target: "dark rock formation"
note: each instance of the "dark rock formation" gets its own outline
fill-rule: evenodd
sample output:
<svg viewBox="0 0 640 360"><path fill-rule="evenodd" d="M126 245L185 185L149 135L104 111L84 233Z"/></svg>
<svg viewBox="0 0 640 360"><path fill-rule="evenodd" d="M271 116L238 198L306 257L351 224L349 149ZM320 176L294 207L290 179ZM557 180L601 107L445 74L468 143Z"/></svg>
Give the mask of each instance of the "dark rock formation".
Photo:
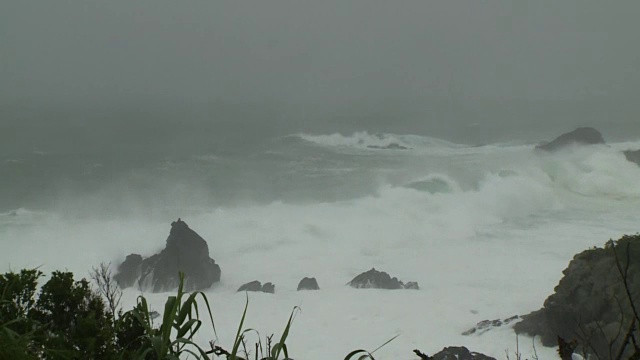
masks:
<svg viewBox="0 0 640 360"><path fill-rule="evenodd" d="M404 289L406 288L403 282L394 277L393 278L385 272L378 271L374 268L357 276L353 280L348 283L351 287L358 288L394 289ZM414 282L411 282L411 289L418 288L418 284Z"/></svg>
<svg viewBox="0 0 640 360"><path fill-rule="evenodd" d="M639 167L640 165L640 150L634 150L636 151L628 150L623 152L627 160L636 163Z"/></svg>
<svg viewBox="0 0 640 360"><path fill-rule="evenodd" d="M166 241L166 247L159 253L140 261L141 256L135 254L129 255L125 261L119 267L119 273L114 277L120 286L124 288L133 285L132 279L138 279L138 285L143 289L148 289L154 292L158 292L175 290L179 283L179 272L183 272L185 276L184 290L189 291L200 290L208 288L220 280L221 272L220 267L210 258L207 242L195 232L184 222L179 219L171 224L170 234Z"/></svg>
<svg viewBox="0 0 640 360"><path fill-rule="evenodd" d="M469 351L466 347L446 347L441 351L437 353L432 356L425 355L418 350L413 350L421 359L430 360L496 360L495 358L479 353Z"/></svg>
<svg viewBox="0 0 640 360"><path fill-rule="evenodd" d="M536 150L555 151L571 145L583 145L606 144L602 135L597 129L587 127L581 127L573 131L561 135L552 141L546 144L536 146Z"/></svg>
<svg viewBox="0 0 640 360"><path fill-rule="evenodd" d="M297 289L298 291L305 290L318 290L320 289L317 281L315 278L311 278L305 277L299 283Z"/></svg>
<svg viewBox="0 0 640 360"><path fill-rule="evenodd" d="M268 283L263 284L262 288L262 292L273 294L275 293L275 285L272 283L270 282L266 282Z"/></svg>
<svg viewBox="0 0 640 360"><path fill-rule="evenodd" d="M417 282L407 282L404 286L405 289L418 290L419 290L419 286Z"/></svg>
<svg viewBox="0 0 640 360"><path fill-rule="evenodd" d="M241 286L237 291L238 292L246 291L271 293L271 294L275 293L275 285L270 282L265 283L264 285L259 281L255 280L257 281L252 281Z"/></svg>
<svg viewBox="0 0 640 360"><path fill-rule="evenodd" d="M479 322L472 328L461 334L467 336L473 334L480 335L494 328L499 327L503 325L506 325L520 318L516 315L503 320L498 319L494 320L486 320Z"/></svg>
<svg viewBox="0 0 640 360"><path fill-rule="evenodd" d="M368 148L373 149L393 150L407 150L411 148L409 148L404 146L396 143L390 143L390 144L383 146L375 145L371 145L367 146Z"/></svg>
<svg viewBox="0 0 640 360"><path fill-rule="evenodd" d="M640 294L640 235L634 236L626 236L615 242L611 241L603 248L593 248L576 255L563 272L564 276L555 288L555 293L547 298L542 309L523 316L523 320L514 326L516 332L539 336L545 346L556 346L558 337L582 341L589 337L589 344L598 354L609 354L608 340L614 340L613 349L619 349L623 339L629 328L634 315L617 265L616 254L624 271L628 263L627 282L631 294L636 294ZM633 295L636 306L640 305L640 300L637 295ZM637 328L634 337L640 338ZM593 349L587 349L588 353Z"/></svg>
<svg viewBox="0 0 640 360"><path fill-rule="evenodd" d="M256 280L257 281L252 281L248 283L244 284L238 288L237 292L247 291L258 292L262 290L262 286L261 282Z"/></svg>
<svg viewBox="0 0 640 360"><path fill-rule="evenodd" d="M118 266L118 273L114 277L114 279L121 288L127 288L135 285L140 276L140 270L143 259L141 255L137 254L131 254L126 257L124 262Z"/></svg>

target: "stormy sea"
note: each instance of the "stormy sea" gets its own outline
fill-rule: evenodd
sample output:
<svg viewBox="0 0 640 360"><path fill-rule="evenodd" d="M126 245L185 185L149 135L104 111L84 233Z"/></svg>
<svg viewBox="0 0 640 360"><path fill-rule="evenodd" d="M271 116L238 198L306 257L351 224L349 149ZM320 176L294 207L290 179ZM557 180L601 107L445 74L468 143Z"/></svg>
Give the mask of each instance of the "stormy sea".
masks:
<svg viewBox="0 0 640 360"><path fill-rule="evenodd" d="M108 151L96 151L88 144L85 151L64 151L64 143L55 149L13 146L0 160L0 262L4 270L39 267L42 271L69 270L81 277L100 262L110 262L114 270L130 252L150 256L163 248L172 222L180 218L208 242L210 255L222 269L221 281L205 291L211 303L218 339L206 323L197 340L232 344L247 296L235 290L253 279L276 284L275 294L250 293L245 327L257 329L261 335L280 334L293 308L299 306L288 342L289 352L307 359L339 359L355 348L374 349L396 335L400 336L377 352L383 358L410 359L414 348L431 354L449 345L460 345L499 358L517 349L529 358L537 341L514 333L508 325L482 334L460 335L480 321L526 314L541 307L574 254L625 234L637 234L640 208L640 167L624 158L623 150L640 148L640 141L610 142L606 145L574 147L550 154L535 152L533 143L522 141L467 145L427 136L361 132L345 133L293 133L225 147L183 147L182 151L146 152L131 145L132 141L112 142ZM344 284L371 267L419 284L420 290L353 289ZM129 287L124 294L124 309L131 308L141 291L160 312L169 293L150 293ZM321 291L299 292L295 289L301 277L316 277ZM540 358L555 358L555 349L536 346Z"/></svg>

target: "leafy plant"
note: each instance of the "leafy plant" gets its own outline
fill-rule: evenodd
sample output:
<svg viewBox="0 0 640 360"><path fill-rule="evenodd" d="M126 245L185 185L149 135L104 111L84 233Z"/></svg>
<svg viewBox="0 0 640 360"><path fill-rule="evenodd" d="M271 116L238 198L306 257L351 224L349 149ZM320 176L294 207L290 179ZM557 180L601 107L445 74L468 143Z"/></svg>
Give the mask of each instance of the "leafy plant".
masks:
<svg viewBox="0 0 640 360"><path fill-rule="evenodd" d="M385 342L374 350L370 352L366 350L363 349L355 350L351 352L346 356L344 360L349 360L355 357L356 355L361 354L357 359L358 360L367 360L365 359L376 360L373 356L374 353L394 340L400 335L398 334Z"/></svg>
<svg viewBox="0 0 640 360"><path fill-rule="evenodd" d="M137 358L142 359L152 358L157 359L178 360L180 356L189 354L198 358L208 358L208 353L193 341L193 338L200 328L202 324L196 299L199 294L205 302L214 332L216 331L210 306L206 295L201 292L195 292L190 294L183 292L184 278L182 271L179 275L180 280L177 295L168 297L165 306L162 322L158 328L152 327L151 315L146 299L142 296L138 297L138 306L129 312L143 327L142 343L146 346L138 350Z"/></svg>

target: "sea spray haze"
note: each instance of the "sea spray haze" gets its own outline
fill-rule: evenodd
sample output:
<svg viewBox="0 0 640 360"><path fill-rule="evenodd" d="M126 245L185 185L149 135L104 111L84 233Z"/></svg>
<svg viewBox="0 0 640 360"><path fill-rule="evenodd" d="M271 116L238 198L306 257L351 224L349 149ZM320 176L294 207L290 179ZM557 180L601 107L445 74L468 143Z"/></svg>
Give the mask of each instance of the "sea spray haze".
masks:
<svg viewBox="0 0 640 360"><path fill-rule="evenodd" d="M163 248L172 222L181 217L208 242L210 254L222 268L222 280L206 292L211 301L220 343L231 345L246 298L234 290L253 279L276 284L276 294L251 294L246 325L265 334L280 333L294 306L301 306L287 344L294 359L341 358L355 348L373 349L395 335L402 335L378 352L380 358L409 358L414 347L430 354L454 344L497 357L516 347L514 331L506 326L476 337L459 335L481 320L503 318L539 309L575 252L639 230L636 215L640 209L640 167L626 160L621 151L640 149L640 113L636 96L640 83L640 49L634 46L640 2L610 4L595 0L525 3L434 1L401 5L380 1L267 2L197 1L187 5L168 1L88 1L78 4L69 1L26 3L11 1L0 4L0 266L5 270L39 266L44 273L65 268L81 276L101 262L120 263L129 252L150 256ZM592 126L601 131L609 145L569 149L553 154L534 153L533 146L579 126ZM344 286L351 278L372 267L420 284L421 291L357 290ZM316 277L322 290L297 293L296 284L304 277ZM149 294L150 305L160 311L167 294ZM132 307L139 292L129 289L124 292L125 309ZM529 357L532 340L520 337L520 350ZM541 358L554 358L554 350L537 347ZM198 340L205 344L214 334L203 332Z"/></svg>

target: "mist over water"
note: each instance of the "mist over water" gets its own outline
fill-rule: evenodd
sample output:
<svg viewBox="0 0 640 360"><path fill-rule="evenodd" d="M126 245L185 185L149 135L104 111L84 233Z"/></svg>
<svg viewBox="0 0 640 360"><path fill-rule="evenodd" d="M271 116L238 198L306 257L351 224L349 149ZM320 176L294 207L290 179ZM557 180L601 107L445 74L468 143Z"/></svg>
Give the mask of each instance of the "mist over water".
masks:
<svg viewBox="0 0 640 360"><path fill-rule="evenodd" d="M222 343L231 343L245 297L234 292L240 284L257 279L276 283L275 295L252 294L248 325L265 333L278 332L292 306L304 305L296 320L289 350L305 359L341 358L355 348L373 348L400 332L383 357L400 358L416 347L430 353L456 344L497 357L516 345L512 329L505 327L480 336L463 337L459 334L479 321L525 314L539 308L558 282L574 253L639 230L636 215L640 210L640 167L626 160L621 151L640 149L640 50L636 45L640 3L585 0L525 3L432 1L401 5L385 1L262 2L196 1L187 5L165 0L66 1L28 3L8 1L0 9L0 271L40 266L44 273L63 268L82 276L98 262L120 263L130 252L150 256L164 246L170 223L180 216L208 242L211 255L222 268L222 281L209 290ZM534 145L580 126L593 126L603 133L608 145L570 148L552 155L533 152ZM420 284L419 292L356 291L343 284L372 267ZM298 294L294 287L303 276L317 277L322 291ZM166 294L149 294L150 303L160 311ZM125 306L133 305L139 291L125 290ZM553 358L555 351L539 347L540 358ZM200 341L207 342L212 334L202 333Z"/></svg>

